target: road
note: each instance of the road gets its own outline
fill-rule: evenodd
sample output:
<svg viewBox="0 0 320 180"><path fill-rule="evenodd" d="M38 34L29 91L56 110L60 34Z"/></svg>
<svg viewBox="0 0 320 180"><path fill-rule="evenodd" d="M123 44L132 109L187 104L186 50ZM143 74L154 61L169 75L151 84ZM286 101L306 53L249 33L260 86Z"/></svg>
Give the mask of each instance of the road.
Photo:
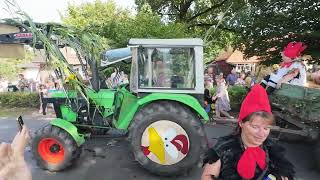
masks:
<svg viewBox="0 0 320 180"><path fill-rule="evenodd" d="M84 150L79 160L70 168L62 172L52 173L41 169L37 167L31 156L30 148L27 148L26 153L26 159L32 169L33 179L36 180L58 180L62 179L75 180L85 180L89 179L102 180L112 180L110 179L125 180L135 179L140 180L171 180L175 179L180 180L191 180L199 179L201 172L201 167L195 167L189 174L182 176L169 178L159 177L151 174L139 166L138 162L135 162L129 148L128 143L125 138L118 139L96 138L88 141L84 146ZM312 159L312 145L304 143L286 143L282 142L284 147L287 149L287 157L295 164L298 178L301 180L320 180L320 174L313 168ZM0 142L10 142L13 138L17 130L15 121L13 117L0 117ZM213 144L218 137L226 135L231 132L232 128L226 124L224 125L221 124L217 125L207 125L206 128L207 135L210 143ZM42 116L30 115L24 118L25 122L30 128L33 131L45 125L50 120Z"/></svg>

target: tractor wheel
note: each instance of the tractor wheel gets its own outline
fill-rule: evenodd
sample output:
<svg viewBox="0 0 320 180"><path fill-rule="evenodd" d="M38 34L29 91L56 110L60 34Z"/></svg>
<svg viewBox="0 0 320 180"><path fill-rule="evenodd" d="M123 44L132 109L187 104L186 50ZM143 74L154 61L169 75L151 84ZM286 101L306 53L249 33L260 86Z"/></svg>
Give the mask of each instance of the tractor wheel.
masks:
<svg viewBox="0 0 320 180"><path fill-rule="evenodd" d="M199 162L207 147L206 139L203 125L198 116L189 109L182 105L176 102L164 101L159 102L155 102L141 109L136 115L129 129L129 138L135 158L144 168L155 174L166 176L170 176L182 174L188 171Z"/></svg>
<svg viewBox="0 0 320 180"><path fill-rule="evenodd" d="M73 138L64 130L56 126L48 125L43 128L38 130L35 134L32 139L32 151L33 155L36 160L38 165L42 168L51 171L59 171L63 170L69 166L80 156L81 152L81 148L79 148Z"/></svg>
<svg viewBox="0 0 320 180"><path fill-rule="evenodd" d="M314 150L315 164L317 169L320 173L320 138L318 138L317 143L316 142Z"/></svg>

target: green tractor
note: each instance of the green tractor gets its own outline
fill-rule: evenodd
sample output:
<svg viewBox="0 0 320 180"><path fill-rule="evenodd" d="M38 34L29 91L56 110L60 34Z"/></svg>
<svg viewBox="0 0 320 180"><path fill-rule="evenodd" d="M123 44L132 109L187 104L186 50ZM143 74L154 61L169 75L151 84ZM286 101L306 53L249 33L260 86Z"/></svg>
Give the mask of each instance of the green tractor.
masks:
<svg viewBox="0 0 320 180"><path fill-rule="evenodd" d="M91 86L82 89L82 93L86 94L88 101L80 97L76 92L65 90L52 93L51 97L44 99L46 103L53 103L56 117L50 121L50 124L36 131L32 139L32 152L39 166L50 171L61 171L71 165L80 155L82 146L88 138L101 134L112 136L127 135L135 159L145 168L155 174L168 176L183 173L198 163L207 146L203 122L210 120L202 105L202 101L204 89L203 83L203 41L199 39L131 39L127 48L110 50L103 53L99 66L96 61L92 60L85 62L90 66L91 78ZM114 89L106 87L104 79L99 76L99 72L105 68L121 62L131 63L129 84L123 84Z"/></svg>
<svg viewBox="0 0 320 180"><path fill-rule="evenodd" d="M143 167L156 174L169 176L183 173L198 164L207 146L203 123L210 119L202 106L204 88L203 67L203 41L199 39L130 39L127 48L114 49L103 52L100 60L96 60L87 54L81 54L75 49L79 60L86 75L90 74L90 79L85 83L69 65L65 66L69 71L63 71L60 66L55 69L56 75L63 83L66 78L84 83L76 90L64 83L62 91L56 91L51 93L50 97L43 98L43 109L49 103L53 104L56 118L52 119L48 125L36 131L31 142L32 152L39 166L50 171L61 171L71 165L76 159L80 157L82 146L88 138L104 135L114 137L124 136L128 137L134 157ZM59 49L72 44L86 52L77 39L65 43L64 38L74 38L62 36L55 28L64 28L60 25L34 24L39 29L28 32L28 27L24 25L13 32L4 31L0 36L0 45L11 47L23 44L32 44L38 49L55 49L56 54L63 62L67 62ZM106 68L115 66L117 70L113 80L119 78L118 64L123 62L131 65L129 83L111 87L106 85L106 79L100 75ZM11 51L2 52L1 56L16 56ZM72 72L70 78L65 72ZM52 60L47 53L48 61ZM43 36L49 37L44 40Z"/></svg>

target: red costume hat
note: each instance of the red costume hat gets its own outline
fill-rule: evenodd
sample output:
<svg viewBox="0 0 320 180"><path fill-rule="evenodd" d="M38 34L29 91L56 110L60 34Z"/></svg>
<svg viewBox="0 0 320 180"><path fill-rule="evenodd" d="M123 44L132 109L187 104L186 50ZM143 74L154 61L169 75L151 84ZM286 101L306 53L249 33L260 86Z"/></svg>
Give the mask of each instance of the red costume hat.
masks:
<svg viewBox="0 0 320 180"><path fill-rule="evenodd" d="M264 111L270 113L271 113L271 110L268 98L268 96L265 89L261 86L261 85L257 84L253 86L251 90L247 95L243 101L241 107L239 115L238 122L240 122L249 115L253 113L254 112L260 111Z"/></svg>
<svg viewBox="0 0 320 180"><path fill-rule="evenodd" d="M283 54L284 52L284 55L288 57L293 59L299 57L304 50L305 50L307 46L303 45L303 43L301 42L293 43L295 42L290 42L284 49Z"/></svg>
<svg viewBox="0 0 320 180"><path fill-rule="evenodd" d="M239 160L237 164L237 171L242 178L247 179L252 179L255 175L256 166L258 165L260 169L264 170L266 167L266 154L264 150L262 148L258 147L246 147L246 148ZM271 113L271 110L268 98L268 96L265 89L264 89L261 85L257 84L253 86L251 90L247 95L242 103L239 115L238 122L239 122L243 121L246 117L255 112L260 111L264 111L270 113Z"/></svg>

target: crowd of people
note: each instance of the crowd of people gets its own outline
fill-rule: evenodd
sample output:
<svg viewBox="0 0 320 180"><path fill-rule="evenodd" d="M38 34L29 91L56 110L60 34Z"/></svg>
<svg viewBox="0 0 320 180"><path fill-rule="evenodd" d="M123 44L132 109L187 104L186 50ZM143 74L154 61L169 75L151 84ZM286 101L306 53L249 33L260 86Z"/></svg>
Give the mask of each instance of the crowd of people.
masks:
<svg viewBox="0 0 320 180"><path fill-rule="evenodd" d="M213 79L213 74L214 70L213 67L208 67L207 72L205 75L205 109L207 113L214 109L217 117L218 117L222 114L227 117L232 117L226 112L230 110L230 102L228 94L228 87L235 86L240 86L250 90L255 84L260 83L266 90L268 94L271 94L275 89L279 89L283 83L286 83L294 85L303 86L307 86L307 69L305 65L302 60L302 53L306 47L303 43L299 42L291 42L281 51L282 60L279 66L272 66L273 72L265 75L265 77L260 80L255 76L256 72L237 72L236 69L232 69L230 73L226 77L224 80L224 75L221 73ZM311 79L316 83L320 83L320 71L315 65L311 73ZM210 89L214 86L216 86L216 91L215 95L211 96Z"/></svg>
<svg viewBox="0 0 320 180"><path fill-rule="evenodd" d="M29 80L25 78L24 74L18 74L18 81L15 83L13 83L3 78L0 79L0 92L37 92L39 91L41 86L44 87L49 90L54 89L58 89L59 87L59 82L52 77L54 76L51 76L45 81L31 79Z"/></svg>
<svg viewBox="0 0 320 180"><path fill-rule="evenodd" d="M238 73L234 68L227 76L225 80L223 73L221 73L213 78L213 67L209 67L205 76L204 83L205 81L204 101L205 99L205 109L207 113L215 109L215 113L214 111L216 117L221 117L221 114L222 115L229 118L234 118L227 112L231 110L230 104L230 100L228 92L228 88L234 86L240 86L249 89L255 84L255 78L252 72L244 73L245 72ZM215 92L212 96L209 90L215 87Z"/></svg>

